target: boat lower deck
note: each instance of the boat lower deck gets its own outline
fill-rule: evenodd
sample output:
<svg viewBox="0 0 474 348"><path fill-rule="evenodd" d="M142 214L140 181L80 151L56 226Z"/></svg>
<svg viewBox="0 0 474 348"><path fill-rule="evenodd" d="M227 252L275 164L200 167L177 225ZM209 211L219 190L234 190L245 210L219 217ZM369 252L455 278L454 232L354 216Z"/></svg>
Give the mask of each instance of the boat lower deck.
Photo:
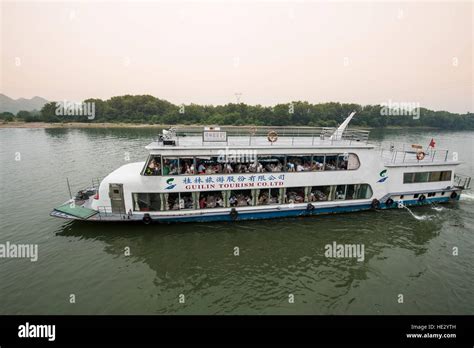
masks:
<svg viewBox="0 0 474 348"><path fill-rule="evenodd" d="M84 218L55 209L51 214L52 216L82 221L121 222L139 222L148 224L153 222L162 223L189 222L235 221L265 219L293 217L315 216L319 215L362 211L371 210L383 210L403 207L424 206L436 203L447 203L453 201L459 200L460 194L458 193L455 198L449 196L443 197L433 197L422 200L414 199L403 201L403 205L400 206L396 201L392 201L389 205L385 202L374 207L373 201L367 200L363 202L347 204L338 204L319 206L318 203L310 203L281 206L282 205L257 209L247 208L219 209L219 211L212 211L208 210L188 212L141 213L123 214L103 213L96 211L96 213ZM144 219L145 215L150 218Z"/></svg>

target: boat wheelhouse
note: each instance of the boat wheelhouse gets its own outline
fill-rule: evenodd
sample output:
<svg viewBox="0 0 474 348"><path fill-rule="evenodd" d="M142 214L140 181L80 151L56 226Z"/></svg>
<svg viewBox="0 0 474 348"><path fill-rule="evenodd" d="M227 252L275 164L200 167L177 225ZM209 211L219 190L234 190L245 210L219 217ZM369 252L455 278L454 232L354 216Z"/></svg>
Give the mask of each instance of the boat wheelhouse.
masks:
<svg viewBox="0 0 474 348"><path fill-rule="evenodd" d="M253 127L235 128L205 127L185 127L166 130L147 147L149 154L145 162L125 164L111 173L99 183L94 184L52 211L51 216L80 220L99 221L184 222L225 221L305 216L448 202L459 199L462 190L469 188L470 179L455 172L459 162L456 154L430 146L426 149L419 145L403 146L391 144L386 148L378 148L368 142L369 131L346 128L354 112L337 128L278 128L266 129Z"/></svg>

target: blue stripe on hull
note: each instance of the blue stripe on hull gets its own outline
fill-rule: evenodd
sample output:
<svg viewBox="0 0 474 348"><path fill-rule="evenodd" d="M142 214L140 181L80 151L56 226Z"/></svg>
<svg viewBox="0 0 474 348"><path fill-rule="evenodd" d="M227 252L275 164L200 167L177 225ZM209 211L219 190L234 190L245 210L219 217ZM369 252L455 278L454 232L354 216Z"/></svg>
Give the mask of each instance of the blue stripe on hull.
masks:
<svg viewBox="0 0 474 348"><path fill-rule="evenodd" d="M236 221L248 220L265 219L308 216L312 215L336 213L343 212L352 212L370 209L370 204L365 205L348 206L342 207L320 208L316 208L312 211L308 211L305 209L279 210L271 211L246 213L244 212L239 212ZM229 214L223 214L221 215L215 215L195 216L175 218L168 218L157 220L160 222L201 222L224 221L233 221Z"/></svg>
<svg viewBox="0 0 474 348"><path fill-rule="evenodd" d="M311 211L307 211L306 208L300 209L267 211L261 212L240 212L235 220L239 221L246 220L266 219L292 217L310 216L315 215L351 212L369 210L372 208L370 204L364 204L345 206L328 207L324 208L318 208L314 203L315 209ZM221 214L219 215L205 215L195 216L154 219L153 221L166 223L183 222L206 222L229 221L233 221L230 214ZM417 206L428 205L432 203L445 203L451 200L449 197L435 197L433 198L426 198L426 200L422 202L415 200L408 200L404 201L404 205L409 206ZM390 209L397 208L397 204L395 201L392 206L388 207L382 203L380 209ZM458 200L459 196L455 199Z"/></svg>

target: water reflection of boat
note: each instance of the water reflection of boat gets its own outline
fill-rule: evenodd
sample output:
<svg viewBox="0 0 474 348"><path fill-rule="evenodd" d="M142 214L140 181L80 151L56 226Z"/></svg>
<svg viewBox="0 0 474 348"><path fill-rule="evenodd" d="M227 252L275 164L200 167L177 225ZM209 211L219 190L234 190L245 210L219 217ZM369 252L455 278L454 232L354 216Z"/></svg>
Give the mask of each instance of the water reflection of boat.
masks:
<svg viewBox="0 0 474 348"><path fill-rule="evenodd" d="M275 128L269 131L255 128L248 129L194 128L180 128L163 131L162 135L146 147L150 152L147 161L127 164L119 168L52 211L51 216L87 221L156 222L192 222L227 221L304 216L343 212L383 209L458 201L463 190L469 187L470 179L454 172L460 162L446 150L435 148L434 143L425 148L417 143L410 146L390 144L388 149L378 148L368 143L369 131L346 129L354 113L337 128Z"/></svg>
<svg viewBox="0 0 474 348"><path fill-rule="evenodd" d="M57 230L57 235L68 239L75 238L103 246L103 251L114 259L129 260L130 264L142 264L153 272L147 279L150 287L146 293L159 293L159 301L150 301L146 297L134 300L145 302L153 313L251 313L257 309L261 311L281 309L282 299L287 298L289 292L296 294L300 301L304 298L310 305L306 310L299 308L305 313L321 312L315 308L335 313L342 310L348 293L356 290L361 283L376 277L388 282L393 275L383 273L379 267L388 258L405 257L409 255L420 256L428 252L432 240L442 231L441 217L436 221L407 224L405 210L373 214L368 212L346 214L343 218L339 216L329 216L324 219L306 219L296 218L272 220L263 225L245 221L238 224L228 223L213 224L199 223L181 224L162 229L162 233L155 233L147 226L136 225L132 230L128 225L119 223L101 224L85 224L74 221L65 224ZM333 242L336 234L337 240L350 244L365 243L365 262L358 262L354 259L331 259L324 256L325 245ZM178 303L177 297L181 292L186 294L189 306L184 307ZM420 277L423 270L415 267L412 277ZM240 257L234 256L234 246L240 246ZM430 210L425 207L418 210L424 214ZM287 233L295 228L296 221L299 229L293 233ZM125 247L130 248L130 256L125 255ZM354 224L358 226L357 233L353 231Z"/></svg>

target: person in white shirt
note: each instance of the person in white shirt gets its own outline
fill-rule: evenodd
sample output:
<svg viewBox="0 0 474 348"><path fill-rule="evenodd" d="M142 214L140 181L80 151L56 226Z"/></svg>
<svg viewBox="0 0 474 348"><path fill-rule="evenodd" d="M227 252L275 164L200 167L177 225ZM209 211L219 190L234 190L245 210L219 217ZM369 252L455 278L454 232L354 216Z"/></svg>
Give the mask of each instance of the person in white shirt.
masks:
<svg viewBox="0 0 474 348"><path fill-rule="evenodd" d="M198 168L198 172L201 173L205 173L206 168L202 162L201 164L199 164Z"/></svg>

